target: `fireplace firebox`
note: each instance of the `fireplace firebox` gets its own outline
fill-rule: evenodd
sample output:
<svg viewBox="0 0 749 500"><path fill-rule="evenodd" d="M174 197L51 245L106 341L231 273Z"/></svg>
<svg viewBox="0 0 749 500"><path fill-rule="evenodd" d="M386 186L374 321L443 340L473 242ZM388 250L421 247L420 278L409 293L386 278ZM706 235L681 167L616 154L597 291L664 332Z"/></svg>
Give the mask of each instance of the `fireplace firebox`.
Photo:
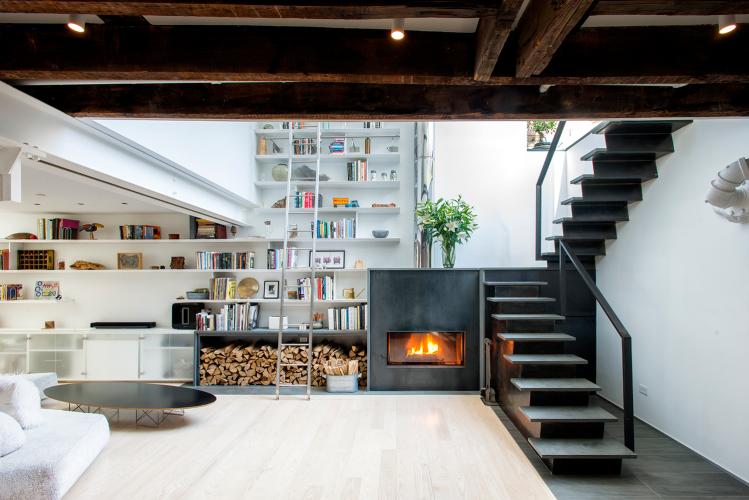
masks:
<svg viewBox="0 0 749 500"><path fill-rule="evenodd" d="M418 332L387 332L387 365L391 366L432 367L464 367L465 332L450 332L434 331Z"/></svg>

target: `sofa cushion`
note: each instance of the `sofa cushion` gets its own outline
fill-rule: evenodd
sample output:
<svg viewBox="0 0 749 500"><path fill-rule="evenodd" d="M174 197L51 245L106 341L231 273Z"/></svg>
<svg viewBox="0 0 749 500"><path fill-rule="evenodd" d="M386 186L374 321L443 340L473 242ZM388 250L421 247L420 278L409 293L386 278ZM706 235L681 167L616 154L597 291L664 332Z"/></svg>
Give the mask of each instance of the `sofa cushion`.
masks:
<svg viewBox="0 0 749 500"><path fill-rule="evenodd" d="M17 450L25 443L26 439L25 433L18 423L14 418L7 414L0 412L0 457L3 457Z"/></svg>
<svg viewBox="0 0 749 500"><path fill-rule="evenodd" d="M45 424L39 427L26 431L27 442L18 450L0 459L0 500L46 500L62 498L95 459L108 442L109 436L109 427L106 419L103 415L43 409Z"/></svg>
<svg viewBox="0 0 749 500"><path fill-rule="evenodd" d="M43 421L43 417L41 412L40 397L37 387L31 382L19 376L4 376L0 378L0 411L6 413L18 421L18 422L23 429L29 429L40 425Z"/></svg>
<svg viewBox="0 0 749 500"><path fill-rule="evenodd" d="M56 373L52 372L48 372L44 373L31 373L22 375L22 377L34 383L39 391L41 399L43 400L47 398L43 391L46 389L53 386L58 385L58 378Z"/></svg>

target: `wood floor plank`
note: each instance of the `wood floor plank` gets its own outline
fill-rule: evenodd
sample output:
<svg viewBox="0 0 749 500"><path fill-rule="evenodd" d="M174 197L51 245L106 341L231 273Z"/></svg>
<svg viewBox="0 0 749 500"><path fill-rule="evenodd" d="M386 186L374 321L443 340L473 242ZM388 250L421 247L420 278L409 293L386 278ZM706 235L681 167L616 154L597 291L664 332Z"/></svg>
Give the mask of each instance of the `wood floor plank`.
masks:
<svg viewBox="0 0 749 500"><path fill-rule="evenodd" d="M475 395L346 395L276 401L268 396L219 396L217 403L167 420L160 429L134 428L131 416L123 414L121 424L113 423L110 444L68 493L65 500L100 499L105 491L108 500L131 499L194 499L217 498L248 499L337 499L493 499L553 499L551 492L490 408L485 407Z"/></svg>

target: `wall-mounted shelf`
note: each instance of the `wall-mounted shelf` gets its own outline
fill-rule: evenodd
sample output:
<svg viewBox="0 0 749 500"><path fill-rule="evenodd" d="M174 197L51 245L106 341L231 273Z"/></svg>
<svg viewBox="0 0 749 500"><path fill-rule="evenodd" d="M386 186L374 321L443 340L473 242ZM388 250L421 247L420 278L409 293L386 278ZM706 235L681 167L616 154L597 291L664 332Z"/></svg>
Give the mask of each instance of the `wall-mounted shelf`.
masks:
<svg viewBox="0 0 749 500"><path fill-rule="evenodd" d="M326 181L320 182L320 191L331 189L339 190L344 189L366 189L395 190L400 189L400 181L379 181ZM255 186L260 189L271 189L286 190L286 182L278 181L256 181ZM299 188L310 188L314 187L314 181L292 181L292 184Z"/></svg>
<svg viewBox="0 0 749 500"><path fill-rule="evenodd" d="M337 128L335 129L323 129L320 135L324 138L337 138L341 137L352 138L381 137L385 137L396 138L400 137L400 128ZM258 137L263 136L267 138L288 139L289 133L289 129L255 129L255 132ZM310 127L303 129L292 129L294 137L317 137L317 127Z"/></svg>
<svg viewBox="0 0 749 500"><path fill-rule="evenodd" d="M209 304L222 304L245 303L280 305L280 299L275 299L254 298L250 299L213 300L189 299L178 299L173 301L176 303L193 303L197 302ZM362 299L345 299L323 300L316 300L314 304L329 305L344 305L367 304L367 298ZM290 307L298 307L309 306L310 301L306 300L294 300L288 299L284 301L284 305Z"/></svg>
<svg viewBox="0 0 749 500"><path fill-rule="evenodd" d="M17 300L0 300L0 305L11 304L26 305L31 304L35 305L46 304L54 304L69 303L73 300L65 299L58 300L48 299L19 299Z"/></svg>
<svg viewBox="0 0 749 500"><path fill-rule="evenodd" d="M318 245L326 245L328 246L356 244L395 244L400 242L400 238L395 237L391 238L358 237L357 238L337 239L320 238L316 240ZM296 244L300 243L305 244L311 244L312 240L308 238L303 239L295 239L289 240L289 244ZM274 238L265 240L272 243L283 243L283 239L279 238Z"/></svg>
<svg viewBox="0 0 749 500"><path fill-rule="evenodd" d="M318 214L325 215L335 214L339 213L344 214L377 215L394 215L400 213L400 207L383 207L379 208L369 207L341 207L337 208L331 207L322 207L318 209ZM262 208L255 211L260 214L285 215L285 208ZM288 211L292 214L307 214L311 215L315 212L313 208L295 208Z"/></svg>
<svg viewBox="0 0 749 500"><path fill-rule="evenodd" d="M321 163L341 162L356 160L379 161L384 161L399 162L401 153L397 152L392 153L388 152L386 153L373 153L369 154L355 153L329 154L322 154L320 159ZM276 163L290 160L288 154L281 154L277 154L255 155L256 161L262 163ZM313 162L317 161L317 155L293 155L291 158L293 162Z"/></svg>
<svg viewBox="0 0 749 500"><path fill-rule="evenodd" d="M223 239L178 239L174 240L166 239L118 240L120 239L100 239L94 240L88 239L66 240L46 240L34 239L14 240L0 239L0 244L22 244L47 245L70 244L97 245L95 244L118 245L123 244L142 245L176 245L174 244L207 245L240 244L263 242L266 240L260 237L245 237L247 238Z"/></svg>
<svg viewBox="0 0 749 500"><path fill-rule="evenodd" d="M203 336L240 336L267 335L277 335L278 329L258 328L253 330L233 331L195 331L196 334ZM320 335L337 336L362 336L366 335L366 330L341 330L319 329L314 329L312 333L316 336ZM284 334L297 335L306 335L310 330L303 330L286 328L283 332Z"/></svg>

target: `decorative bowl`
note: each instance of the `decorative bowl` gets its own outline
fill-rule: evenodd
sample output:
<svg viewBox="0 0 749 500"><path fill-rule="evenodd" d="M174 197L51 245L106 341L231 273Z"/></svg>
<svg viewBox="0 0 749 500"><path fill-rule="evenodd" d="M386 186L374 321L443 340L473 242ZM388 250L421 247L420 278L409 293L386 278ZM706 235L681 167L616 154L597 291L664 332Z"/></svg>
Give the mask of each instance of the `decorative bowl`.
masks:
<svg viewBox="0 0 749 500"><path fill-rule="evenodd" d="M374 238L386 238L389 234L389 230L374 230L373 229L372 234Z"/></svg>

